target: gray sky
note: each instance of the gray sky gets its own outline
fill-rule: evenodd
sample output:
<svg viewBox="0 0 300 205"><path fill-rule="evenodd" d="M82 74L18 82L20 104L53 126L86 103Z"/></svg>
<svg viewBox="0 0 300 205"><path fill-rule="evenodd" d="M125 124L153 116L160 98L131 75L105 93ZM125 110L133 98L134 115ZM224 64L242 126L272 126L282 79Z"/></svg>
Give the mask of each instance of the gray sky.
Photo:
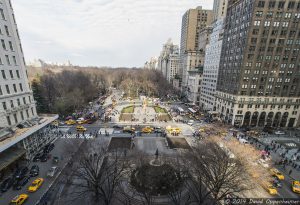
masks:
<svg viewBox="0 0 300 205"><path fill-rule="evenodd" d="M181 21L181 17L187 9L202 6L206 9L212 9L213 0L29 0L12 0L13 5L24 50L26 60L29 61L36 58L40 58L47 61L58 62L63 62L70 60L73 64L80 65L113 66L141 67L152 56L158 56L163 44L171 37L175 43L179 45Z"/></svg>

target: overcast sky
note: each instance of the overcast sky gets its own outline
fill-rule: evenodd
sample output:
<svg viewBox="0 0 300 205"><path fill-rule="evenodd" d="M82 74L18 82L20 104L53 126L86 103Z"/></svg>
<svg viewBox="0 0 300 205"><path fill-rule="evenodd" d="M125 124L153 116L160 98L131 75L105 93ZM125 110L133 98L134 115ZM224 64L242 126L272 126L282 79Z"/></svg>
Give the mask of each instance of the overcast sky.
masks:
<svg viewBox="0 0 300 205"><path fill-rule="evenodd" d="M187 9L202 6L206 9L212 9L213 0L29 0L12 0L13 5L24 50L26 61L39 58L47 61L58 62L64 62L69 60L74 64L79 65L112 66L141 67L152 56L158 56L163 44L168 38L172 38L174 42L179 45L181 21L182 16Z"/></svg>

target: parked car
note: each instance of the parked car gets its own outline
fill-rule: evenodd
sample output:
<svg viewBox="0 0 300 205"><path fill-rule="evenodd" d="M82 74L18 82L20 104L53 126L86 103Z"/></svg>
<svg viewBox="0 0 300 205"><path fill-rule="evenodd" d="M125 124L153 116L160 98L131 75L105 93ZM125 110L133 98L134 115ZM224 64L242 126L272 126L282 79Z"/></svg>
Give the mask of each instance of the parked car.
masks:
<svg viewBox="0 0 300 205"><path fill-rule="evenodd" d="M44 153L41 157L41 162L46 162L48 160L49 156L47 153Z"/></svg>
<svg viewBox="0 0 300 205"><path fill-rule="evenodd" d="M116 129L122 129L123 127L118 125L114 125L113 128Z"/></svg>
<svg viewBox="0 0 300 205"><path fill-rule="evenodd" d="M23 178L25 176L29 169L26 167L22 167L18 169L17 169L15 173L14 174L15 179L18 179L16 180Z"/></svg>
<svg viewBox="0 0 300 205"><path fill-rule="evenodd" d="M57 167L52 167L48 170L47 175L49 177L53 177L56 173L58 169Z"/></svg>
<svg viewBox="0 0 300 205"><path fill-rule="evenodd" d="M21 194L16 196L11 200L10 204L15 205L21 205L27 200L29 196L26 194Z"/></svg>
<svg viewBox="0 0 300 205"><path fill-rule="evenodd" d="M299 193L300 195L300 181L298 181L294 180L293 182L292 180L292 191L295 193Z"/></svg>
<svg viewBox="0 0 300 205"><path fill-rule="evenodd" d="M8 178L2 182L1 186L0 189L1 187L1 192L5 192L13 185L14 181L15 180L11 177Z"/></svg>
<svg viewBox="0 0 300 205"><path fill-rule="evenodd" d="M14 184L13 189L18 190L19 190L28 183L28 182L30 178L29 176L24 176L23 178L18 181L16 181L18 182Z"/></svg>
<svg viewBox="0 0 300 205"><path fill-rule="evenodd" d="M39 153L35 155L33 159L33 162L37 162L40 161L43 154L44 153Z"/></svg>
<svg viewBox="0 0 300 205"><path fill-rule="evenodd" d="M276 131L275 134L278 135L283 135L286 134L282 131Z"/></svg>
<svg viewBox="0 0 300 205"><path fill-rule="evenodd" d="M33 165L30 170L30 176L33 177L40 175L39 174L39 169L38 165Z"/></svg>
<svg viewBox="0 0 300 205"><path fill-rule="evenodd" d="M44 147L43 152L44 153L49 153L54 149L54 145L55 144L51 143L49 144L48 144Z"/></svg>
<svg viewBox="0 0 300 205"><path fill-rule="evenodd" d="M59 161L59 157L55 156L54 156L52 160L52 162L57 164Z"/></svg>

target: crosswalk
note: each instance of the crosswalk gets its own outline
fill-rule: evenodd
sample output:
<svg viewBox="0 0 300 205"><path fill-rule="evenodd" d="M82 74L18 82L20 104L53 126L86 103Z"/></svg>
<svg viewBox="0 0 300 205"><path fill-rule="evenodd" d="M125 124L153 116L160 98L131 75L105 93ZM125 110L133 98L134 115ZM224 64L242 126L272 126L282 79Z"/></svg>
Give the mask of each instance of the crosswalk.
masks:
<svg viewBox="0 0 300 205"><path fill-rule="evenodd" d="M86 134L76 133L78 134L72 133L74 134L65 134L60 138L73 139L79 138L84 139L84 138L87 139L91 139L95 138L95 136L90 134Z"/></svg>

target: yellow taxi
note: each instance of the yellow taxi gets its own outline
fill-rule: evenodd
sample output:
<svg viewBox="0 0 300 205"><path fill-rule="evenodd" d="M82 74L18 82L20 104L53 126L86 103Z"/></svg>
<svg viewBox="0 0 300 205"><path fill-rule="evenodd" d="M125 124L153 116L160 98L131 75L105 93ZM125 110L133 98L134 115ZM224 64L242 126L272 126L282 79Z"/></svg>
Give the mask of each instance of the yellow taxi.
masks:
<svg viewBox="0 0 300 205"><path fill-rule="evenodd" d="M75 122L77 121L70 119L66 121L65 120L65 124L69 125L73 125L77 123Z"/></svg>
<svg viewBox="0 0 300 205"><path fill-rule="evenodd" d="M13 205L21 205L26 201L29 196L26 194L21 194L16 196L11 200L10 204Z"/></svg>
<svg viewBox="0 0 300 205"><path fill-rule="evenodd" d="M269 191L267 192L271 195L277 195L278 194L277 190L272 184L268 182L269 183L265 183L264 182L263 187L266 191Z"/></svg>
<svg viewBox="0 0 300 205"><path fill-rule="evenodd" d="M54 120L51 124L55 126L58 126L59 124L57 120Z"/></svg>
<svg viewBox="0 0 300 205"><path fill-rule="evenodd" d="M85 132L87 129L84 127L80 125L76 127L76 130L79 132Z"/></svg>
<svg viewBox="0 0 300 205"><path fill-rule="evenodd" d="M142 133L151 133L153 130L153 128L149 127L145 127L142 129Z"/></svg>
<svg viewBox="0 0 300 205"><path fill-rule="evenodd" d="M296 193L300 193L300 181L293 181L292 184L292 191Z"/></svg>
<svg viewBox="0 0 300 205"><path fill-rule="evenodd" d="M29 192L33 192L37 191L42 184L44 180L43 178L37 178L37 180L36 178L28 188L28 190Z"/></svg>
<svg viewBox="0 0 300 205"><path fill-rule="evenodd" d="M85 120L81 120L76 123L80 124L78 125L85 124L89 121Z"/></svg>
<svg viewBox="0 0 300 205"><path fill-rule="evenodd" d="M270 170L270 171L273 177L274 176L276 177L280 180L284 180L284 176L281 172L280 173L278 169L274 168L273 168L271 169Z"/></svg>

